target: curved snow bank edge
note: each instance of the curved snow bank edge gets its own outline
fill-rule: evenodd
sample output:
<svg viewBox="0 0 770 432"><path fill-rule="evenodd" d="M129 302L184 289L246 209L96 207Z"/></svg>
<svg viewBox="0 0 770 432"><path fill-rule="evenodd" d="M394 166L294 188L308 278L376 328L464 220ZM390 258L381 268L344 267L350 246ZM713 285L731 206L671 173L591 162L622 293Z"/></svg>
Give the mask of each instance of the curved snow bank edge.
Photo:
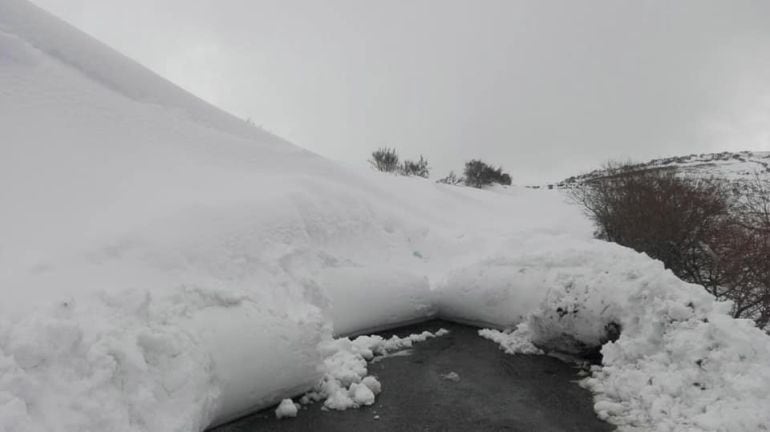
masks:
<svg viewBox="0 0 770 432"><path fill-rule="evenodd" d="M334 334L338 336L361 335L403 326L428 320L436 316L438 309L428 278L413 271L383 266L378 267L367 266L365 267L334 267L323 270L318 277L318 283L328 297L329 313L332 318Z"/></svg>
<svg viewBox="0 0 770 432"><path fill-rule="evenodd" d="M543 301L514 332L483 331L482 335L499 343L506 352L532 354L542 349L576 353L589 347L602 346L602 365L593 367L591 376L582 383L595 394L595 409L599 417L618 426L621 431L726 431L747 432L770 429L770 338L750 321L730 318L728 304L715 301L702 287L686 283L678 279L658 262L619 247L608 247L563 257L561 263L552 262L540 269L554 274L555 279ZM607 341L607 329L619 324L622 332L616 341ZM592 267L603 271L585 271Z"/></svg>

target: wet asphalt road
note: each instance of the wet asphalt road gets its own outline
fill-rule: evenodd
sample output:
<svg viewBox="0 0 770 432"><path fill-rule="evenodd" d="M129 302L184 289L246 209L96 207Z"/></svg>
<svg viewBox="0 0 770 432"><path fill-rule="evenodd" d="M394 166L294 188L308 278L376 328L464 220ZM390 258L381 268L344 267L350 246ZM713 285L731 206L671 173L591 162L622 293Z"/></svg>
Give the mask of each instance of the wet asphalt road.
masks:
<svg viewBox="0 0 770 432"><path fill-rule="evenodd" d="M378 377L384 388L373 406L344 411L322 411L319 403L303 408L297 418L277 420L271 408L215 429L209 432L290 431L351 431L456 431L460 432L481 431L553 432L612 431L613 427L597 419L593 411L591 394L577 385L577 369L557 359L545 356L505 355L494 343L478 336L476 328L436 320L379 334L387 337L393 334L403 336L425 330L434 331L442 327L451 330L450 334L416 344L409 355L389 357L369 365L369 373ZM460 378L455 381L444 377L454 371Z"/></svg>

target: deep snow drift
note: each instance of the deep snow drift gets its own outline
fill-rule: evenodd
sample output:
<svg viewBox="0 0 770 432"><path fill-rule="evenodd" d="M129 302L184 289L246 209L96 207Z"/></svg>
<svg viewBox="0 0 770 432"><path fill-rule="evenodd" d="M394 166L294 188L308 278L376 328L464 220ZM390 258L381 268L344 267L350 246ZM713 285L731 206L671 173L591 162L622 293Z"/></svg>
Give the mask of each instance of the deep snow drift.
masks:
<svg viewBox="0 0 770 432"><path fill-rule="evenodd" d="M606 366L596 370L589 384L597 394L597 411L618 423L643 428L653 425L675 429L748 431L767 426L770 385L768 338L744 322L732 320L699 288L682 283L643 255L591 239L591 225L555 191L475 190L345 168L296 147L211 107L23 0L0 0L0 361L0 431L193 431L307 391L322 380L334 335L359 333L436 316L504 329L527 322L526 337L545 348L573 349L602 342L606 325L614 321L624 329L619 341L604 347ZM696 424L687 416L704 406L710 407ZM664 377L680 372L691 373L675 380ZM367 390L356 385L363 401Z"/></svg>

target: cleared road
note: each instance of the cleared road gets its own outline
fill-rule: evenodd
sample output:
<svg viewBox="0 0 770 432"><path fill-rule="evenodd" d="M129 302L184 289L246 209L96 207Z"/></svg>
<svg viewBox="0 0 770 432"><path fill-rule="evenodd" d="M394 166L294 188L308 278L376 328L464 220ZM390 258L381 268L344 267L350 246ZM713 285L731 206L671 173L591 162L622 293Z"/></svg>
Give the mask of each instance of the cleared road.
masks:
<svg viewBox="0 0 770 432"><path fill-rule="evenodd" d="M374 406L340 412L320 410L322 404L315 404L301 410L297 418L277 420L271 409L241 419L213 430L217 432L276 431L461 431L533 431L544 432L613 431L613 427L597 419L593 411L591 394L577 385L577 370L570 365L548 356L507 356L493 343L478 336L475 328L437 320L380 334L384 336L395 334L402 336L427 330L434 331L442 327L451 330L450 334L416 344L408 356L393 356L369 365L369 372L378 377L384 387Z"/></svg>

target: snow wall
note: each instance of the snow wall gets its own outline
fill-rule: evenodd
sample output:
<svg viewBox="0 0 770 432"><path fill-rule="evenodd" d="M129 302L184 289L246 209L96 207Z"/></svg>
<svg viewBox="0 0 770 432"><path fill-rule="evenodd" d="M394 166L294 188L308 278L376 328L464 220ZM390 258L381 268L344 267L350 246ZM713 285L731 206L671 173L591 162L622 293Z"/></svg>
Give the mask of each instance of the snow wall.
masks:
<svg viewBox="0 0 770 432"><path fill-rule="evenodd" d="M591 239L591 226L558 192L509 189L481 191L344 167L303 150L210 106L24 0L0 0L0 309L0 431L198 431L308 389L321 376L319 345L337 335L360 333L438 316L506 330L524 322L530 338L540 346L572 351L604 343L608 324L622 326L621 339L605 345L605 366L593 375L598 411L617 423L682 425L683 415L661 412L665 404L652 396L690 394L691 379L641 398L621 385L638 386L645 380L626 371L661 365L648 360L663 352L668 365L696 364L695 353L715 357L701 382L729 387L717 411L704 410L703 430L726 412L756 415L740 392L767 406L770 377L758 365L770 358L767 337L745 322L733 320L700 288L685 284L643 255ZM766 413L736 425L728 430L747 430L768 423ZM684 330L698 332L700 339L684 341ZM718 381L727 369L732 380Z"/></svg>

